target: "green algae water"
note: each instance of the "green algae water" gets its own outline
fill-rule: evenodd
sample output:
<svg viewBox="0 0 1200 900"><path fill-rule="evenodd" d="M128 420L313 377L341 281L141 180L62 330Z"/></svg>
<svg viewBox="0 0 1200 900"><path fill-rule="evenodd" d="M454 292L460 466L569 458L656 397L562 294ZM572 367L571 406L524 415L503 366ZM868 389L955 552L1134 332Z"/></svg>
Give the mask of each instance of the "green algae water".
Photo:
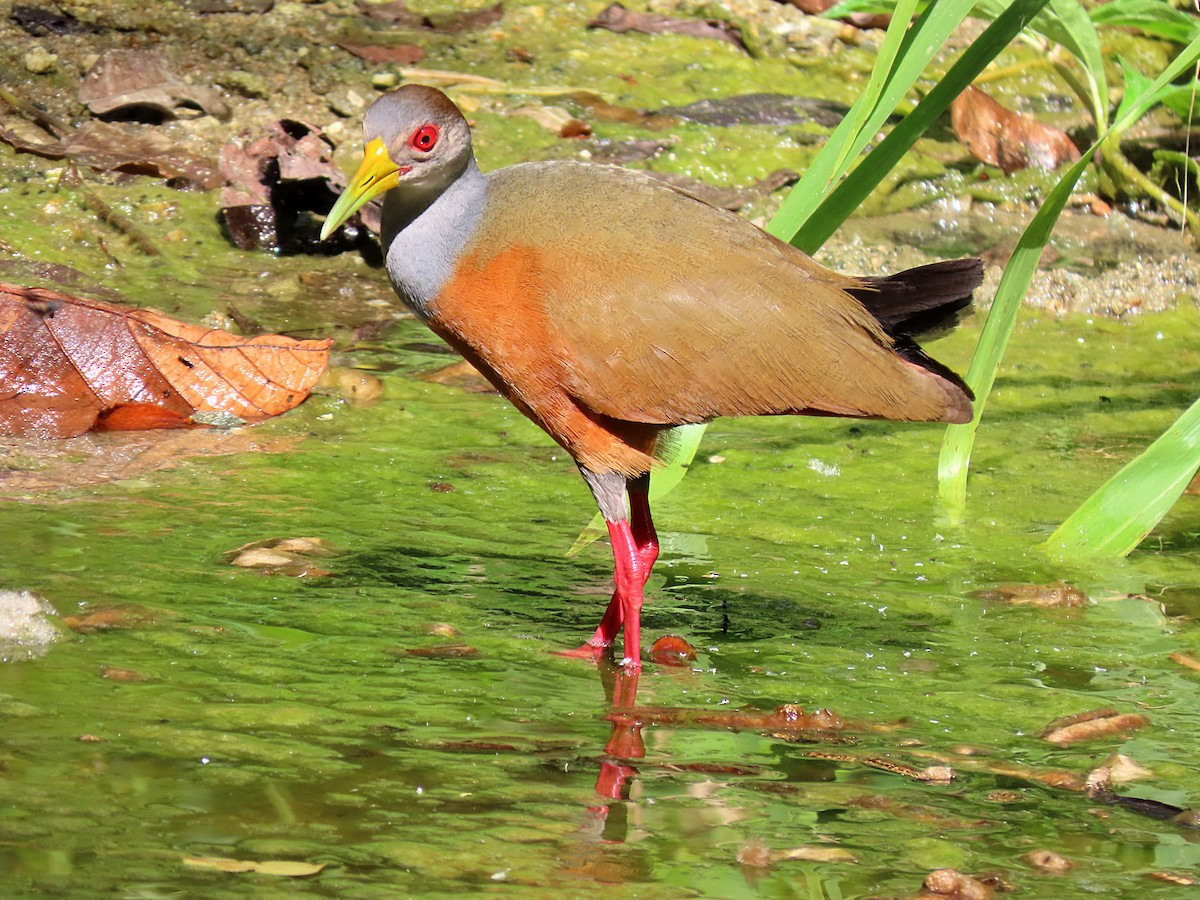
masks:
<svg viewBox="0 0 1200 900"><path fill-rule="evenodd" d="M1091 798L1078 789L1091 770L1119 751L1153 772L1116 792L1185 809L1195 807L1200 715L1196 674L1168 658L1175 651L1200 657L1199 509L1188 495L1140 550L1123 563L1064 567L1041 554L1036 545L1092 488L1170 423L1192 398L1197 310L1191 309L1124 322L1028 318L1018 332L978 442L969 505L958 522L936 508L937 426L802 419L720 421L711 428L694 471L656 510L664 551L647 599L646 640L677 632L699 649L687 668L648 666L640 681L645 756L616 762L604 753L611 729L604 682L596 666L552 655L589 635L607 600L611 562L604 542L569 560L563 555L593 509L571 461L501 399L412 378L442 364L415 322L403 323L377 355L390 361L383 400L361 409L325 395L252 432L260 449L177 459L175 467L0 504L0 588L36 591L75 623L43 658L0 666L0 893L7 897L463 896L852 897L912 895L932 868L994 877L1034 897L1176 897L1181 888L1150 876L1200 870L1196 830ZM320 537L331 553L314 561L328 575L270 575L229 565L231 551L255 540ZM1063 747L1038 737L1054 718L1104 707L1145 716L1146 726ZM834 710L848 725L831 740L742 723L787 704ZM1084 607L1045 610L986 599L997 584L1051 584L1062 579L1090 596ZM197 858L301 862L324 867L305 878L201 868ZM961 369L976 332L969 326L934 347L936 356ZM1075 864L1064 874L1042 873L1026 854L1055 851ZM596 793L602 770L627 765L617 797ZM912 774L934 764L954 769L950 783L923 782Z"/></svg>

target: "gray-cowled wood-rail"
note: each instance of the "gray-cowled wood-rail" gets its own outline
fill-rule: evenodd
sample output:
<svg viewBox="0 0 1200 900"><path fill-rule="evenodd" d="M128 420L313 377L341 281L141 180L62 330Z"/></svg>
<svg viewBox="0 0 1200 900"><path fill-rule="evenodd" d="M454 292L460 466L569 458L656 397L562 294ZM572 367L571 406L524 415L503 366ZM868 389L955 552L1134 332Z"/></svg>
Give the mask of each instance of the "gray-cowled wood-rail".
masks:
<svg viewBox="0 0 1200 900"><path fill-rule="evenodd" d="M955 374L923 353L912 339L914 331L965 306L982 276L978 259L938 263L893 275L857 278L836 274L732 213L717 209L648 176L616 167L564 161L518 164L484 175L476 165L468 124L457 107L438 89L409 84L379 98L365 113L365 158L324 223L324 239L367 201L384 193L381 238L388 274L398 295L428 326L483 373L506 398L572 454L607 523L615 564L615 593L594 635L575 654L599 658L623 629L625 666L640 666L640 615L645 585L659 551L647 496L657 443L664 430L721 416L814 415L962 423L971 419L971 393Z"/></svg>

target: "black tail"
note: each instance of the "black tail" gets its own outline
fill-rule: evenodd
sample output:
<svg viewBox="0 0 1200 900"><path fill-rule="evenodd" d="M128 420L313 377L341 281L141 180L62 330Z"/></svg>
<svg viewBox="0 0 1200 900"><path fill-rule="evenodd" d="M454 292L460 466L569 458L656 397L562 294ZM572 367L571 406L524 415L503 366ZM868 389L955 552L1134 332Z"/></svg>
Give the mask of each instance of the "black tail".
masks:
<svg viewBox="0 0 1200 900"><path fill-rule="evenodd" d="M947 333L955 327L972 301L972 292L983 280L983 265L980 259L969 258L929 264L886 276L865 276L860 279L864 286L848 290L878 321L895 342L895 350L906 359L941 376L973 396L959 376L927 355L916 342L917 338L932 339Z"/></svg>

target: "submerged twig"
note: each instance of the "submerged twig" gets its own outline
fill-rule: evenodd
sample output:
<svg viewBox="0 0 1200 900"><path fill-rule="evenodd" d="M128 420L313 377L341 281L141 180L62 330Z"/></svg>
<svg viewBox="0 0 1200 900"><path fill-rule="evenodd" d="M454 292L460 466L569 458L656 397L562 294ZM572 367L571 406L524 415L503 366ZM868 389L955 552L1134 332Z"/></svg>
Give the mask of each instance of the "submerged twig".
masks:
<svg viewBox="0 0 1200 900"><path fill-rule="evenodd" d="M160 256L161 252L157 245L126 216L114 209L102 199L87 189L77 169L72 164L62 181L79 194L85 205L105 222L127 236L147 256Z"/></svg>
<svg viewBox="0 0 1200 900"><path fill-rule="evenodd" d="M23 100L6 88L0 86L0 99L12 109L25 117L57 139L63 139L73 130L49 113Z"/></svg>

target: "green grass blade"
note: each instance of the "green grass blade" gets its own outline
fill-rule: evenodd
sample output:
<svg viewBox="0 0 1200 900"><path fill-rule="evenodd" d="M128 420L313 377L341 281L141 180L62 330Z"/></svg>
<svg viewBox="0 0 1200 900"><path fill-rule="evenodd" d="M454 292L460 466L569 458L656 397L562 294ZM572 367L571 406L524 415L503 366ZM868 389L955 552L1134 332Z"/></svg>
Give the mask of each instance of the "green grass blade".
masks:
<svg viewBox="0 0 1200 900"><path fill-rule="evenodd" d="M830 144L837 152L832 154L833 162L830 175L823 185L818 185L821 195L826 194L846 172L851 162L857 155L854 146L869 124L877 111L905 41L906 32L916 10L917 0L898 0L867 84L840 125L838 130L845 129L845 139L831 140Z"/></svg>
<svg viewBox="0 0 1200 900"><path fill-rule="evenodd" d="M793 244L808 253L815 253L853 211L857 208L950 104L1000 52L1004 50L1049 0L1015 0L966 50L923 100L864 159L851 176L842 181L816 208L791 239Z"/></svg>
<svg viewBox="0 0 1200 900"><path fill-rule="evenodd" d="M1047 550L1061 557L1121 557L1131 552L1168 512L1200 467L1200 400L1197 400L1175 423L1143 452L1125 466L1103 485L1063 522L1043 545Z"/></svg>
<svg viewBox="0 0 1200 900"><path fill-rule="evenodd" d="M1199 37L1189 44L1154 81L1135 95L1129 90L1111 126L1064 175L1051 191L1025 230L1004 272L965 379L975 393L974 416L971 423L947 427L939 462L939 496L952 512L965 503L967 474L976 431L1015 323L1016 315L1051 232L1075 185L1098 148L1109 134L1127 128L1160 99L1166 87L1200 57Z"/></svg>
<svg viewBox="0 0 1200 900"><path fill-rule="evenodd" d="M781 239L789 240L794 236L843 177L848 166L874 137L957 26L971 9L976 0L939 0L930 5L903 35L899 50L890 68L877 64L876 71L883 80L882 87L869 108L865 97L861 97L827 142L769 224L767 230ZM888 39L892 39L904 20L896 16L888 32Z"/></svg>
<svg viewBox="0 0 1200 900"><path fill-rule="evenodd" d="M1111 2L1098 5L1091 10L1091 18L1097 25L1115 27L1128 27L1178 43L1188 43L1196 36L1200 23L1191 15L1160 0L1111 0Z"/></svg>

